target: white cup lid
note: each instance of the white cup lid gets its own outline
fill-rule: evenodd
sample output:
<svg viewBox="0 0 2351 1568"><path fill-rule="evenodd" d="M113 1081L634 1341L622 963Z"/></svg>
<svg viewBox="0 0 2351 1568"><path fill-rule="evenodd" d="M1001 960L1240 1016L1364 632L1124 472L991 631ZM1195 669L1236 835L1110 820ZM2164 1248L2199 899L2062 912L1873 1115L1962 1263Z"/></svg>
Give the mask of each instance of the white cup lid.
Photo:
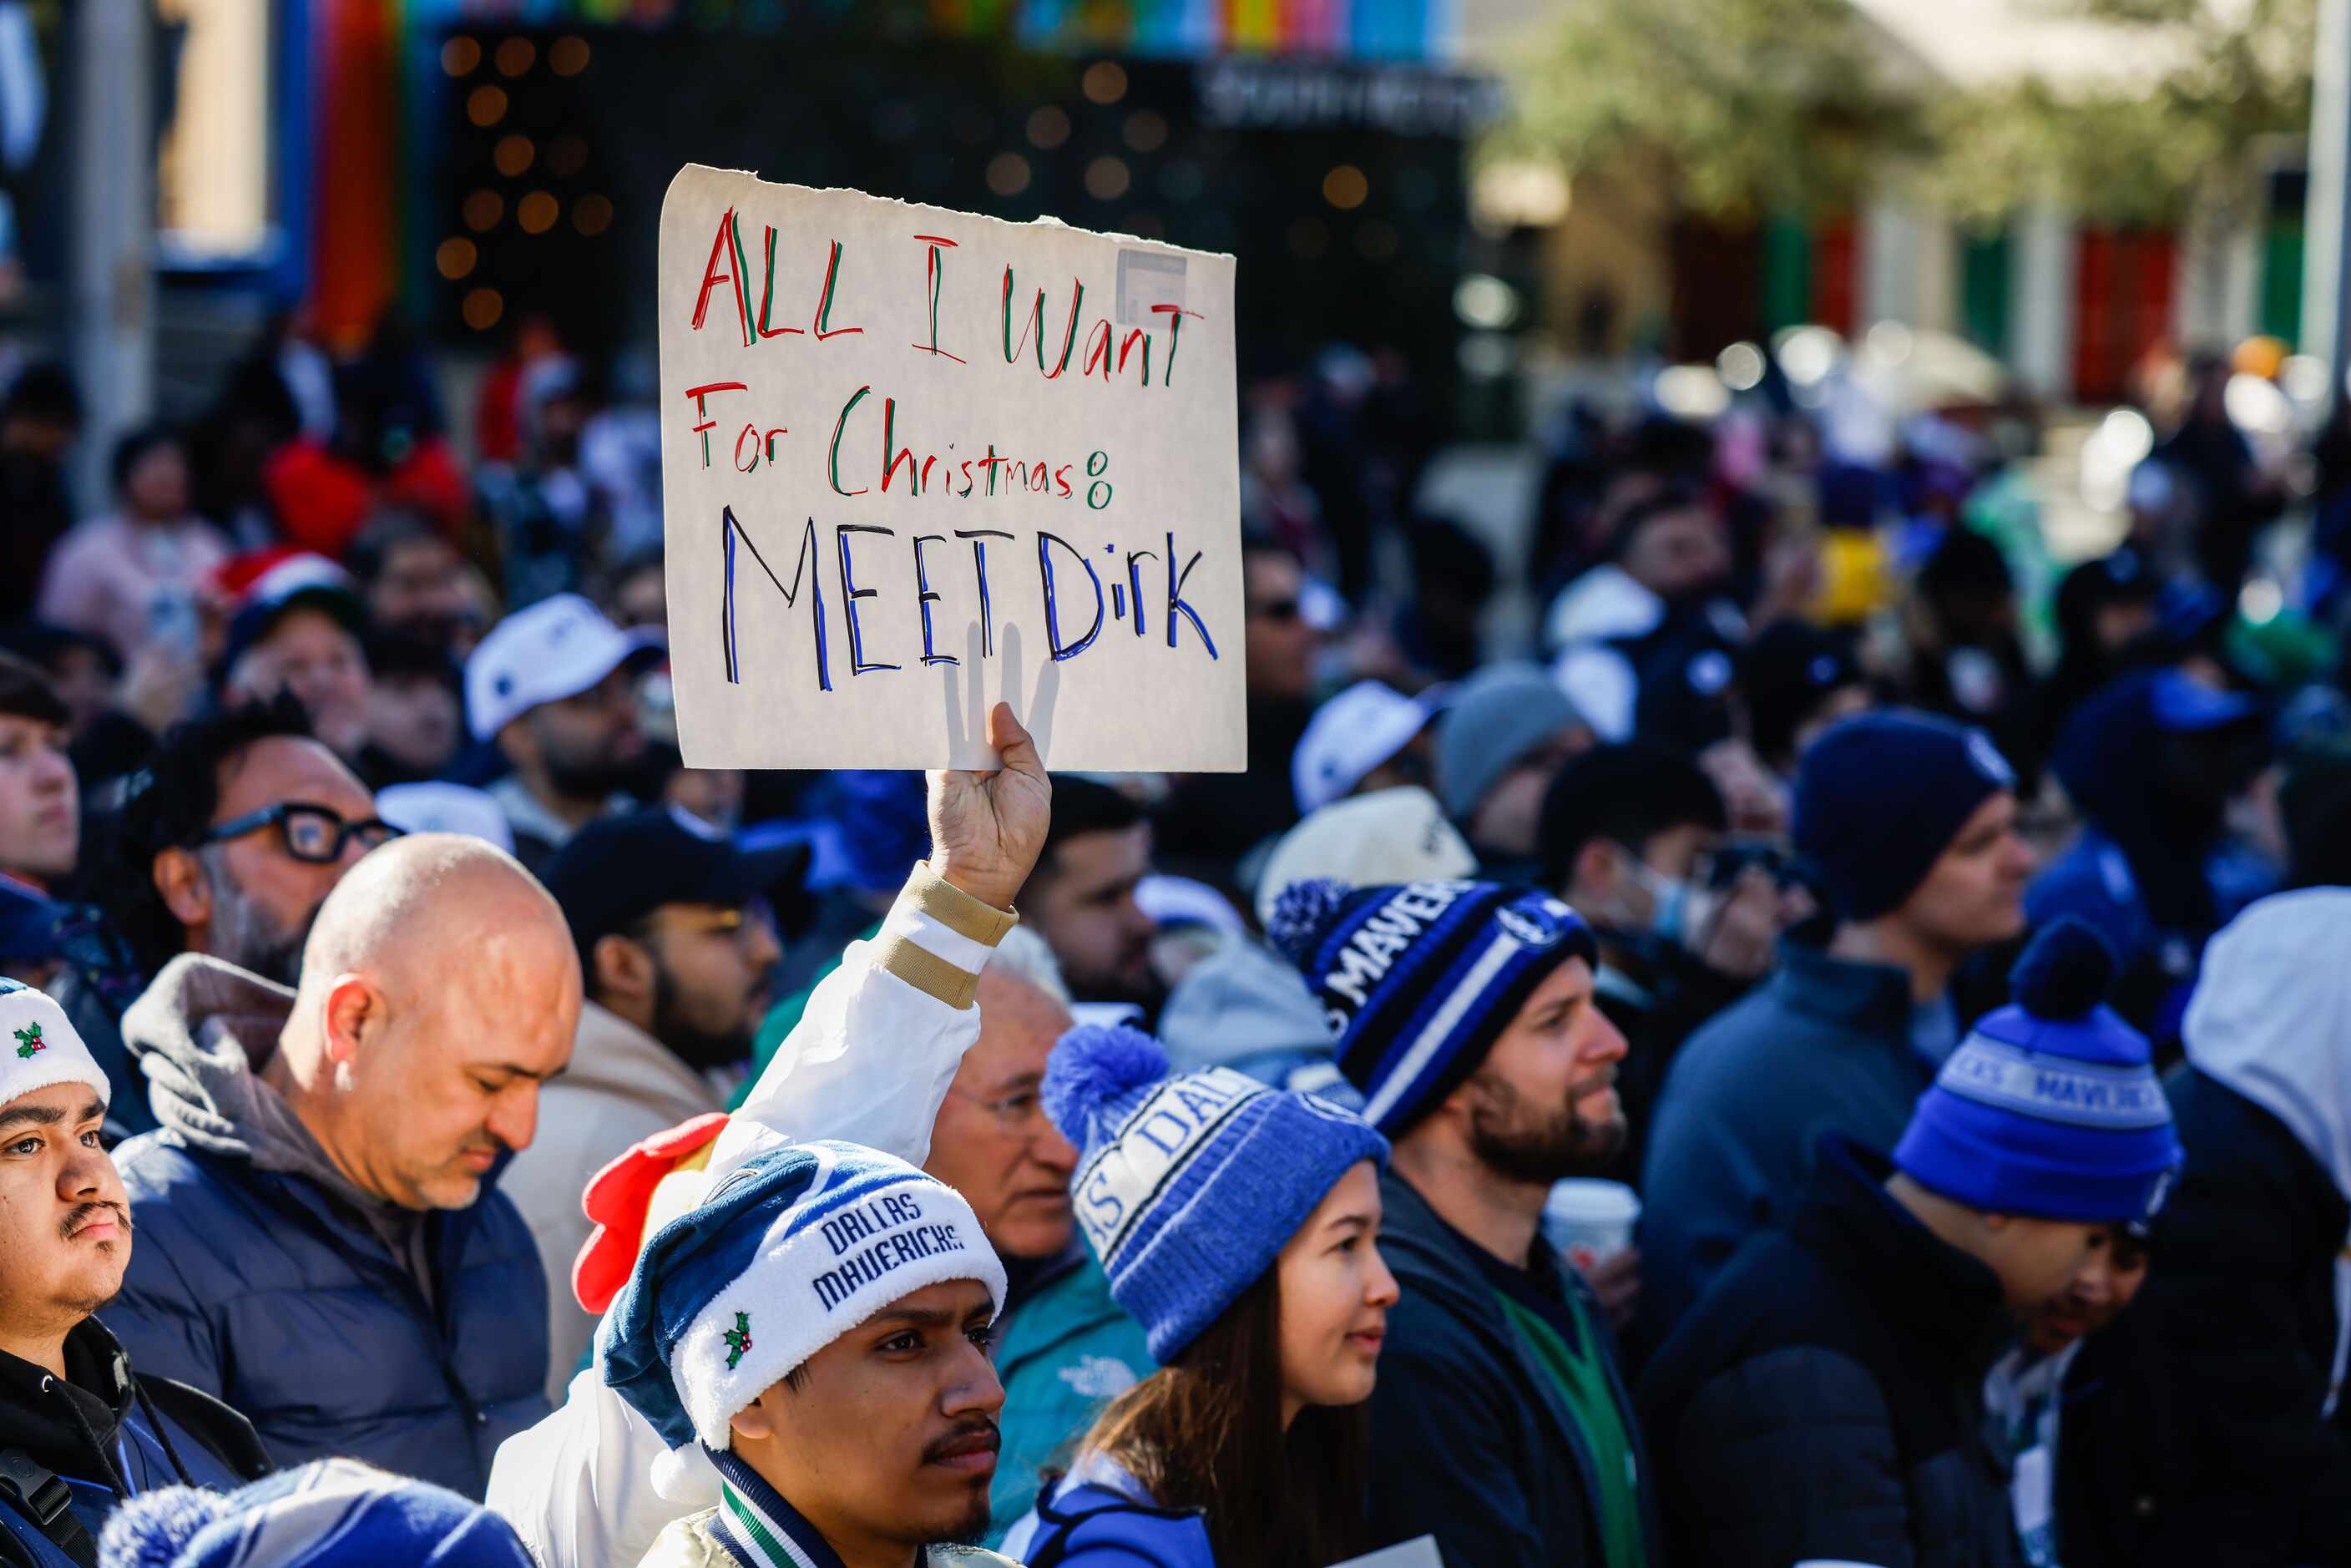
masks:
<svg viewBox="0 0 2351 1568"><path fill-rule="evenodd" d="M1545 1203L1546 1212L1555 1216L1593 1220L1635 1220L1643 1210L1639 1197L1627 1185L1604 1178L1565 1178L1554 1184Z"/></svg>

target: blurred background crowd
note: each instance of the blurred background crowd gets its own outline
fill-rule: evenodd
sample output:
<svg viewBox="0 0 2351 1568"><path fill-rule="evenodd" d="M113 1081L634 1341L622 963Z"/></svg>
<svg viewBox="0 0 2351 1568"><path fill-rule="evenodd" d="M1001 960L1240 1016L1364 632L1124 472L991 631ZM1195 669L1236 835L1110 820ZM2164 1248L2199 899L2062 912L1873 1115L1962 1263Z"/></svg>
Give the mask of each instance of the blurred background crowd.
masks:
<svg viewBox="0 0 2351 1568"><path fill-rule="evenodd" d="M290 986L321 903L358 859L406 830L452 829L511 848L563 907L592 1003L524 1166L510 1176L555 1301L547 1381L504 1397L559 1399L591 1321L568 1306L582 1180L638 1136L739 1101L852 939L873 932L930 843L918 775L687 768L670 690L651 277L660 193L687 160L1022 219L1042 215L1238 255L1249 769L1234 775L1057 775L1050 840L1018 903L1036 947L980 991L993 1028L1044 1041L1078 1019L1139 1020L1174 1061L1344 1095L1317 994L1264 939L1285 886L1480 878L1541 888L1590 925L1629 1138L1589 1175L1625 1184L1611 1247L1574 1259L1638 1367L1798 1185L1823 1118L1882 1148L2006 983L2029 935L2076 916L2115 959L2114 1005L2165 1067L2203 1067L2190 1000L2283 994L2260 976L2210 984L2207 945L2252 904L2287 890L2351 885L2351 412L2342 380L2350 107L2311 70L2322 46L2351 52L2351 6L2310 0L0 0L0 972L56 995L113 1084L110 1132L194 1137L221 1118L196 1030L244 1006L158 972L183 952ZM2225 1387L2245 1346L2194 1340L2213 1321L2303 1356L2271 1390L2328 1444L2308 1469L2246 1479L2262 1501L2343 1470L2340 1201L2297 1230L2294 1300L2236 1301L2247 1202L2175 1223L2173 1336ZM2326 1113L2280 1163L2344 1197L2343 1091L2323 1048L2235 1019ZM980 1148L956 1186L1007 1188L1040 1122L1029 1090L944 1111L943 1158ZM2296 1009L2336 1008L2340 955L2272 934ZM2150 1531L2140 1474L2102 1477L2086 1515L2126 1542ZM2051 1331L2062 1345L2116 1318L2146 1271L2146 1235L2115 1228L2131 1278ZM1063 1218L988 1235L1016 1265L1071 1252ZM488 1454L418 1441L478 1494ZM1959 722L1847 727L1895 707ZM2154 1427L2109 1403L2112 1434Z"/></svg>

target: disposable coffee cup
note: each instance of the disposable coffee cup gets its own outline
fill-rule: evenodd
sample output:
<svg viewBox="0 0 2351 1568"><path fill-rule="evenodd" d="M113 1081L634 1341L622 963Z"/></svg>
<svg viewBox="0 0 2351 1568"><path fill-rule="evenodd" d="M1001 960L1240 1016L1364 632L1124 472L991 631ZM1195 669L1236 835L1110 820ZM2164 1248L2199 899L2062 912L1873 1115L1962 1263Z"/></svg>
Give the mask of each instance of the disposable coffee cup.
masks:
<svg viewBox="0 0 2351 1568"><path fill-rule="evenodd" d="M1546 1201L1542 1228L1555 1249L1578 1268L1588 1268L1630 1246L1642 1207L1638 1196L1624 1183L1596 1178L1567 1178L1555 1183Z"/></svg>

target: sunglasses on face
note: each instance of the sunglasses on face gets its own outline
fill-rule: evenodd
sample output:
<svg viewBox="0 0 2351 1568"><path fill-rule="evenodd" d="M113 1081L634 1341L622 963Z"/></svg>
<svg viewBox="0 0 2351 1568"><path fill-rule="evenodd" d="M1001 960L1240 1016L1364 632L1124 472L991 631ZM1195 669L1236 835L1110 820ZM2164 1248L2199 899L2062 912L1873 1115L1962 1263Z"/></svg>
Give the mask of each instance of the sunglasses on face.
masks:
<svg viewBox="0 0 2351 1568"><path fill-rule="evenodd" d="M272 826L279 828L283 848L292 859L309 863L332 863L341 857L348 843L355 840L368 852L402 835L403 831L378 818L350 822L331 808L309 802L280 802L214 826L190 848L228 841Z"/></svg>
<svg viewBox="0 0 2351 1568"><path fill-rule="evenodd" d="M1279 622L1290 622L1301 618L1301 605L1300 600L1293 598L1261 601L1249 609L1249 615Z"/></svg>

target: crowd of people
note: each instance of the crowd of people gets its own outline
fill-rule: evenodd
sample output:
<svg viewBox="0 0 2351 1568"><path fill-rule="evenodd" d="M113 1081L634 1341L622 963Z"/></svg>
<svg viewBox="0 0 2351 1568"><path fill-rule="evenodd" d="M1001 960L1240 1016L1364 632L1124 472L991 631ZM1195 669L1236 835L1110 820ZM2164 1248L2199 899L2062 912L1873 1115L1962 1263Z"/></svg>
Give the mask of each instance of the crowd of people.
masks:
<svg viewBox="0 0 2351 1568"><path fill-rule="evenodd" d="M528 323L456 441L429 361L392 332L340 363L283 325L237 364L199 426L125 436L105 508L81 516L64 478L83 413L54 367L22 370L0 407L0 1562L39 1567L400 1562L590 1568L987 1563L1318 1568L1425 1537L1453 1568L2047 1568L2351 1562L2351 728L2324 570L2343 465L2321 439L2309 598L2256 621L2238 610L2297 469L2229 424L2222 364L2200 364L2106 554L2054 568L1999 434L1922 414L1870 447L1773 376L1712 424L1576 404L1552 429L1525 561L1415 506L1430 414L1392 359L1338 352L1244 399L1247 771L1208 776L1052 775L1010 707L988 716L993 772L740 774L683 766L668 678L652 418ZM1544 596L1521 643L1491 602L1510 584Z"/></svg>

